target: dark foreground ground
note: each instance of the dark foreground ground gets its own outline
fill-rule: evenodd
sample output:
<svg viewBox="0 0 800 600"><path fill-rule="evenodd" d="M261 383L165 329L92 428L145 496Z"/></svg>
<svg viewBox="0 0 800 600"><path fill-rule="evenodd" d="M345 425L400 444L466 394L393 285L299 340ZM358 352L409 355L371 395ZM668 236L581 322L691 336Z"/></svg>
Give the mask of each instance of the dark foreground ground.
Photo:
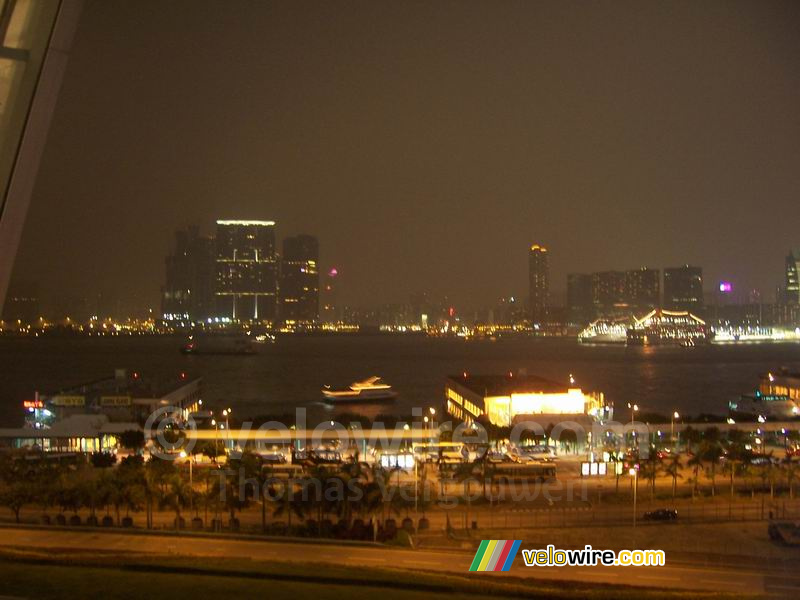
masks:
<svg viewBox="0 0 800 600"><path fill-rule="evenodd" d="M535 598L642 599L687 597L679 592L667 592L662 590L555 581L536 581L507 577L500 581L489 574L471 574L457 575L398 569L338 567L329 564L268 561L244 559L193 557L117 552L89 552L73 548L24 549L7 547L0 549L0 598L84 599L94 597L113 599L139 598L156 590L159 596L175 599L189 599L238 596L246 597L339 599L346 596L350 600L382 598L381 600L429 598ZM692 591L691 598L741 598L745 596ZM313 558L313 546L309 546L309 560Z"/></svg>

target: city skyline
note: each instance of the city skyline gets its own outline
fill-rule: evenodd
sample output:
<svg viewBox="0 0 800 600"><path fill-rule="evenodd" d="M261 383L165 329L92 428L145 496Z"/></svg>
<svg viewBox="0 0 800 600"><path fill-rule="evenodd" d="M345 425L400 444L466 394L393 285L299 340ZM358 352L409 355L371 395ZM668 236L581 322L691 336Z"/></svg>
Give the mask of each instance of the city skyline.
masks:
<svg viewBox="0 0 800 600"><path fill-rule="evenodd" d="M795 4L690 5L682 12L652 3L628 7L509 6L486 13L475 3L461 6L461 27L451 22L444 4L408 12L399 6L380 11L337 10L336 28L296 6L234 6L225 12L224 35L209 36L204 24L220 16L213 4L181 4L146 11L119 2L90 2L82 15L32 201L16 265L16 276L38 282L43 295L104 296L123 313L159 306L158 273L175 229L225 216L275 220L285 232L307 231L320 239L322 268L338 267L347 278L341 301L355 306L369 299L385 302L423 292L481 306L499 295L527 296L526 257L517 250L535 242L550 247L551 295L564 297L566 274L650 265L701 264L708 281L729 280L739 290L756 288L766 300L783 281L782 257L799 244L793 219L773 219L769 235L747 244L764 214L793 216L800 186L796 164L800 124L794 107L800 85L790 58L797 54ZM611 43L598 23L606 20L623 33ZM312 88L328 101L304 102ZM198 81L217 82L198 95ZM469 48L480 39L480 55Z"/></svg>

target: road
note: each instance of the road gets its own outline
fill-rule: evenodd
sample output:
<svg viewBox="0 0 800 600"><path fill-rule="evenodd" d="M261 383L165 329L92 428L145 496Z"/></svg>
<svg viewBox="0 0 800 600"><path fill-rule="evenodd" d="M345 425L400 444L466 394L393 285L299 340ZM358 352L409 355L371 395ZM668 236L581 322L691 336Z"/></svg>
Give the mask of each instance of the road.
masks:
<svg viewBox="0 0 800 600"><path fill-rule="evenodd" d="M53 548L103 552L124 551L169 555L238 558L266 561L307 563L312 562L359 567L375 567L467 574L473 553L458 551L419 550L326 544L292 543L207 537L185 537L157 534L140 535L111 532L16 528L4 527L0 536L0 546L44 549ZM740 565L722 566L699 566L671 562L668 555L665 567L525 567L519 555L509 573L474 573L473 577L499 577L514 576L532 580L543 579L653 587L664 589L709 591L759 594L767 592L792 597L800 596L800 575L796 572L773 572L767 575L761 567L744 568Z"/></svg>

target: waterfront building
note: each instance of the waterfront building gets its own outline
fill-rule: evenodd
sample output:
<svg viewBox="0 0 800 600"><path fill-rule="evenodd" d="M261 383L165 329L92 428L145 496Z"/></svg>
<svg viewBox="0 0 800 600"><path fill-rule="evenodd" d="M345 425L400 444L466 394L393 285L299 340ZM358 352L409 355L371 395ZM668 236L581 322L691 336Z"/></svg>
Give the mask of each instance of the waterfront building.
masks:
<svg viewBox="0 0 800 600"><path fill-rule="evenodd" d="M189 323L207 319L216 316L214 291L215 287L215 249L213 237L200 235L197 227L193 226L185 230L175 231L175 249L165 260L166 279L162 291L161 314L165 321Z"/></svg>
<svg viewBox="0 0 800 600"><path fill-rule="evenodd" d="M278 260L276 251L275 221L241 220L218 220L216 239L216 286L215 290L217 310L220 317L234 321L253 321L274 323L276 319L278 290Z"/></svg>
<svg viewBox="0 0 800 600"><path fill-rule="evenodd" d="M284 239L281 261L280 309L280 318L284 323L294 325L302 324L309 325L319 321L319 273L318 269L319 253L319 246L317 238L309 235L298 235Z"/></svg>
<svg viewBox="0 0 800 600"><path fill-rule="evenodd" d="M130 373L124 369L117 369L113 377L88 382L43 395L36 394L32 399L24 401L25 427L0 430L0 445L15 447L34 447L46 451L68 451L91 452L114 449L119 440L119 435L126 431L142 431L141 424L158 409L165 410L167 414L184 420L202 406L200 378L189 379L184 372L171 379L158 379L142 377L138 372Z"/></svg>
<svg viewBox="0 0 800 600"><path fill-rule="evenodd" d="M785 290L786 302L789 304L800 304L800 249L794 249L786 256L785 273Z"/></svg>
<svg viewBox="0 0 800 600"><path fill-rule="evenodd" d="M534 244L530 247L529 254L529 305L531 318L534 323L540 323L546 320L549 291L549 277L548 254L547 248L538 244Z"/></svg>
<svg viewBox="0 0 800 600"><path fill-rule="evenodd" d="M572 421L589 428L594 422L613 418L611 407L606 406L603 392L586 392L572 383L562 384L538 377L523 374L491 375L475 375L464 373L460 375L447 377L445 384L446 407L449 414L468 423L485 416L493 425L507 427L522 421L536 422L545 427L565 421Z"/></svg>
<svg viewBox="0 0 800 600"><path fill-rule="evenodd" d="M704 305L702 268L688 265L664 269L664 307L671 310L685 310L698 312L702 310Z"/></svg>

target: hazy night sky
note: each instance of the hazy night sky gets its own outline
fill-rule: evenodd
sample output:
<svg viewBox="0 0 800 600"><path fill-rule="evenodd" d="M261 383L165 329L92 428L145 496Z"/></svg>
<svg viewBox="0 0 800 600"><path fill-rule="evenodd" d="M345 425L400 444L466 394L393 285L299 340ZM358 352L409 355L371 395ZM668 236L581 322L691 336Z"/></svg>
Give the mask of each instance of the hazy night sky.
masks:
<svg viewBox="0 0 800 600"><path fill-rule="evenodd" d="M176 229L195 223L210 234L215 218L267 218L277 220L279 237L307 232L320 238L323 266L337 265L343 275L342 300L357 305L406 300L412 291L451 295L457 305L478 305L505 294L527 295L527 246L535 240L550 246L554 298L559 299L568 272L696 263L705 268L707 285L724 276L742 288L758 287L771 302L788 248L800 245L800 4L793 2L398 2L390 3L145 2L92 1L86 5L54 119L17 262L16 275L39 282L48 307L64 294L91 297L99 292L119 301L122 311L158 306L164 261Z"/></svg>

